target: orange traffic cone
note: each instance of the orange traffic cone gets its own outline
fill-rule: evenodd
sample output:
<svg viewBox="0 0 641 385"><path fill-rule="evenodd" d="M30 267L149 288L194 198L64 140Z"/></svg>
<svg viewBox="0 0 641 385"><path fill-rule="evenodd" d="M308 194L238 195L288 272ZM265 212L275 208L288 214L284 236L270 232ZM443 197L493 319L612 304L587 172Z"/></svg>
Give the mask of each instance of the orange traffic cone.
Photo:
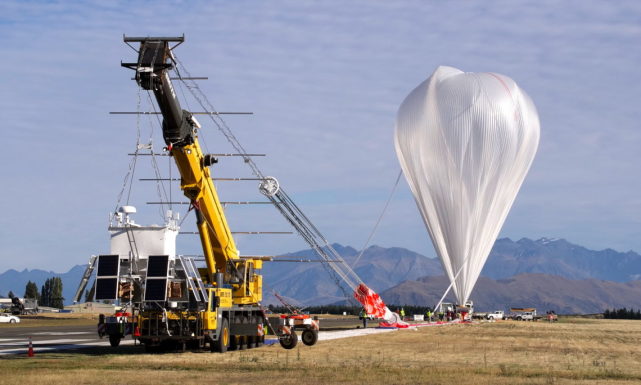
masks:
<svg viewBox="0 0 641 385"><path fill-rule="evenodd" d="M141 335L140 330L138 326L135 326L134 331L134 336L136 337L140 337Z"/></svg>
<svg viewBox="0 0 641 385"><path fill-rule="evenodd" d="M34 357L34 352L32 342L32 337L29 337L28 348L28 357Z"/></svg>

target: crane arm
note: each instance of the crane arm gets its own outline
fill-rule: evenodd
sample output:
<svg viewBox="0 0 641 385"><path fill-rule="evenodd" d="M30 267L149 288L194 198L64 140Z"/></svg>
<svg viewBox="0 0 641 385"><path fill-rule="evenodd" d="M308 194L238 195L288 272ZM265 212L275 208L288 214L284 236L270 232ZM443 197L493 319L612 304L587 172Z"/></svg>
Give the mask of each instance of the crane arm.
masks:
<svg viewBox="0 0 641 385"><path fill-rule="evenodd" d="M211 177L209 167L217 161L213 156L203 154L197 138L198 123L190 112L182 109L175 93L169 74L174 62L169 42L182 42L185 38L140 38L126 37L124 42L140 42L137 63L122 63L122 66L136 70L135 78L140 87L153 92L163 117L162 132L167 147L174 159L181 176L181 189L191 202L197 218L197 224L207 267L207 274L211 283L215 281L214 274L218 272L227 272L228 268L235 265L229 262L239 259L239 254L229 228L226 218Z"/></svg>

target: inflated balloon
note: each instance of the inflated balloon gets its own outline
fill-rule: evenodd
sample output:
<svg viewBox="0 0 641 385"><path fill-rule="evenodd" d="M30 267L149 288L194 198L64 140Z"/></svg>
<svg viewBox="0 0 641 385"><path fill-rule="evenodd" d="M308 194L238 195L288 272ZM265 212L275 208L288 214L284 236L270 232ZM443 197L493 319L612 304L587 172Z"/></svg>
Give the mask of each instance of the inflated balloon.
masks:
<svg viewBox="0 0 641 385"><path fill-rule="evenodd" d="M493 73L466 73L451 67L439 67L431 76L412 91L401 104L397 115L395 140L397 156L442 264L451 281L459 304L463 304L467 301L533 160L538 146L540 131L539 121L535 106L527 94L509 77Z"/></svg>

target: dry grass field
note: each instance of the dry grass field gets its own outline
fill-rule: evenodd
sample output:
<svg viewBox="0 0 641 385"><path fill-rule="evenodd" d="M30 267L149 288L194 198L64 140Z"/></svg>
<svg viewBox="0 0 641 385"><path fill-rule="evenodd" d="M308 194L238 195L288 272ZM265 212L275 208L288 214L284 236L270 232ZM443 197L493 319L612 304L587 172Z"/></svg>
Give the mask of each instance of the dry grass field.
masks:
<svg viewBox="0 0 641 385"><path fill-rule="evenodd" d="M253 350L230 352L223 355L205 352L193 353L144 354L140 347L123 347L119 355L108 349L82 350L77 352L40 354L33 358L19 357L0 359L0 384L250 384L254 383L275 384L490 384L641 384L641 321L579 319L575 318L552 324L545 322L504 322L422 328L375 335L320 342L312 348L300 344L295 350L287 351L278 346L268 346Z"/></svg>

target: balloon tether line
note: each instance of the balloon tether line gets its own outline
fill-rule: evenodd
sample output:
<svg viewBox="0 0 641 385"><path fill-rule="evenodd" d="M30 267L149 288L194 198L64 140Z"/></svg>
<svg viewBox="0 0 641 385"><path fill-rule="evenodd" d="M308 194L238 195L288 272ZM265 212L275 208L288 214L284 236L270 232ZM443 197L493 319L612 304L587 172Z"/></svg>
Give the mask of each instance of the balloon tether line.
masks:
<svg viewBox="0 0 641 385"><path fill-rule="evenodd" d="M399 183L400 179L402 175L402 170L400 170L395 182L394 186L382 211L376 223L365 244L362 248L358 256L352 265L353 269L362 256L365 250L369 244L377 229L387 209Z"/></svg>
<svg viewBox="0 0 641 385"><path fill-rule="evenodd" d="M434 308L434 312L440 306L447 295L451 289L454 283L465 266L466 266L471 254L465 259L465 260L452 280L450 284L437 304Z"/></svg>

